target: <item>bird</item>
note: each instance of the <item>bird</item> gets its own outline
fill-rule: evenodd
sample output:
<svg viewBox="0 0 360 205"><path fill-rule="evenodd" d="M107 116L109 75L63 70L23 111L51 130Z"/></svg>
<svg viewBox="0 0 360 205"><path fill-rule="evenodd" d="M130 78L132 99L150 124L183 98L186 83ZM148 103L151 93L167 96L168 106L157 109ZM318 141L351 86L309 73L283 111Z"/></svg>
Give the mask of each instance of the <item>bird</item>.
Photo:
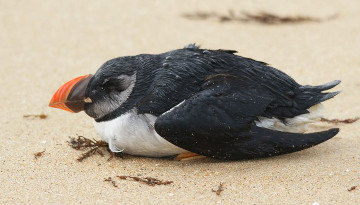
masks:
<svg viewBox="0 0 360 205"><path fill-rule="evenodd" d="M75 113L83 111L94 120L94 126L97 133L108 144L111 151L146 157L195 156L204 156L222 160L244 160L268 157L291 153L312 147L330 139L339 132L338 127L318 132L311 132L309 125L319 120L322 102L334 97L341 91L325 92L339 84L339 79L319 86L301 85L288 75L266 63L237 55L237 51L221 49L215 50L201 48L194 43L187 46L159 54L143 54L115 58L107 61L95 73L78 77L62 85L55 93L50 101L49 106Z"/></svg>

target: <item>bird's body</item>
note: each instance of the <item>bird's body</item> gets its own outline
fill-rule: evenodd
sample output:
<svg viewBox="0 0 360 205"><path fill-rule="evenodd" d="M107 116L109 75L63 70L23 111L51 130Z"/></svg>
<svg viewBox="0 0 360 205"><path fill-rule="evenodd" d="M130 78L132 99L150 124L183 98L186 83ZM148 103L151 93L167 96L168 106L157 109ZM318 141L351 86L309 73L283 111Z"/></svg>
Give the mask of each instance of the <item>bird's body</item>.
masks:
<svg viewBox="0 0 360 205"><path fill-rule="evenodd" d="M85 103L84 109L87 114L95 119L95 126L98 133L110 145L110 149L114 151L121 151L136 155L156 157L173 155L188 151L207 156L223 159L243 159L272 156L301 150L318 144L334 136L339 130L333 129L323 132L303 134L298 133L306 131L306 124L313 121L316 117L309 109L334 96L339 92L327 93L321 92L337 85L341 81L335 81L319 86L303 86L294 81L291 77L265 63L235 55L232 50L204 50L192 45L183 49L179 49L156 55L145 54L118 58L106 62L89 81L84 96L90 103Z"/></svg>

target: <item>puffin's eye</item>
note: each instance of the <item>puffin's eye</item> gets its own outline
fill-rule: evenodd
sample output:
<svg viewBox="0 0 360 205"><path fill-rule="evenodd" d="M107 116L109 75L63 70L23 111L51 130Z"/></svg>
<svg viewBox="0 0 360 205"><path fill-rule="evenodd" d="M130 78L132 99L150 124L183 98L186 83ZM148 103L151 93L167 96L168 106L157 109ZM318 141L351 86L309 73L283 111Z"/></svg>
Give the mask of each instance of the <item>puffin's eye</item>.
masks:
<svg viewBox="0 0 360 205"><path fill-rule="evenodd" d="M128 84L126 80L120 77L113 77L105 79L102 85L105 90L110 91L116 91L121 92L127 89L129 85Z"/></svg>

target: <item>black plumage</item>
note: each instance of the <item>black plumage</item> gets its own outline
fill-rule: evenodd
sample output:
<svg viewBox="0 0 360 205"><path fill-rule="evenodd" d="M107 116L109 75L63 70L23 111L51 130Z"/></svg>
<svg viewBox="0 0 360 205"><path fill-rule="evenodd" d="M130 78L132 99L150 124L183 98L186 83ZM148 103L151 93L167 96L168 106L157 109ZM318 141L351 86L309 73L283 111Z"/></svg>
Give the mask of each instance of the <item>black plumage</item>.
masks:
<svg viewBox="0 0 360 205"><path fill-rule="evenodd" d="M86 105L85 111L98 122L111 120L135 108L139 114L149 113L158 117L154 127L159 135L175 145L199 154L222 159L244 159L270 156L288 153L304 149L315 145L333 137L339 129L333 129L323 132L304 134L281 132L255 126L255 121L260 117L284 119L307 113L310 107L335 96L339 92L324 93L324 91L337 85L341 81L335 81L319 86L303 86L299 84L289 76L263 62L235 55L236 51L228 50L204 50L193 45L188 47L156 55L145 54L118 58L106 62L94 76L101 76L96 80L103 81L121 74L132 76L136 72L136 84L127 100L118 108L112 112L100 117L94 116L91 111L91 105ZM95 89L96 82L90 82L86 95L96 99L101 97L102 93L92 97L90 91Z"/></svg>

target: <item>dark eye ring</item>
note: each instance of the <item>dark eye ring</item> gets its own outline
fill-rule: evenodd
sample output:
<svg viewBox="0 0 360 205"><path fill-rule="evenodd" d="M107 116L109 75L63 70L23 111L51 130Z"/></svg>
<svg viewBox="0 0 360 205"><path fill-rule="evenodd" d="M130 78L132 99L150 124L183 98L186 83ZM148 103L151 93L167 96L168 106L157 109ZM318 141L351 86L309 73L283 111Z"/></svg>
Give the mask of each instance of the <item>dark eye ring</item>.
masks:
<svg viewBox="0 0 360 205"><path fill-rule="evenodd" d="M126 84L125 80L121 78L107 78L109 79L105 79L102 85L105 89L105 90L112 91L116 91L120 92L126 90L127 87Z"/></svg>

